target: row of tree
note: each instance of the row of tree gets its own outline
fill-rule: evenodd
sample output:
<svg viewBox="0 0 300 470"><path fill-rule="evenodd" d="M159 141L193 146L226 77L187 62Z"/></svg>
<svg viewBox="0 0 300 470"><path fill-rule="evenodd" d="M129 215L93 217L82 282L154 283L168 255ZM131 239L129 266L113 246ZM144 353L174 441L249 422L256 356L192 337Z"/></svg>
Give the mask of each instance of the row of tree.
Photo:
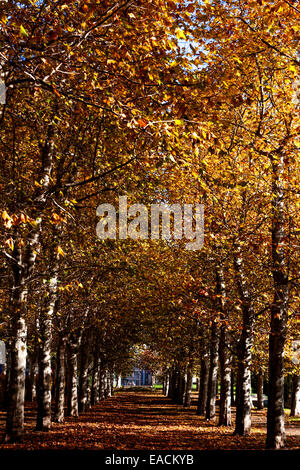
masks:
<svg viewBox="0 0 300 470"><path fill-rule="evenodd" d="M243 435L250 432L250 371L264 372L269 382L267 448L281 448L285 443L283 386L284 370L298 378L299 368L292 360L292 347L300 332L296 314L299 303L297 238L299 218L297 195L299 136L297 72L299 65L297 8L284 1L272 4L243 1L174 2L169 0L56 2L26 1L1 3L1 76L7 87L7 103L1 106L0 120L2 245L1 294L1 335L7 345L7 440L21 439L24 431L24 399L27 379L29 396L38 396L37 429L50 429L52 397L56 397L54 419L63 420L65 390L70 415L110 393L112 375L128 370L136 343L148 344L159 355L161 367L171 373L169 391L173 398L189 388L194 367L198 367L202 397L200 405L210 419L214 417L218 365L220 369L221 401L220 424L229 425L232 370L236 376L237 406L236 432ZM172 229L168 240L99 240L96 236L96 207L103 201L118 207L118 195L127 194L129 203L202 203L205 208L205 245L200 251L186 252L184 240L173 240Z"/></svg>

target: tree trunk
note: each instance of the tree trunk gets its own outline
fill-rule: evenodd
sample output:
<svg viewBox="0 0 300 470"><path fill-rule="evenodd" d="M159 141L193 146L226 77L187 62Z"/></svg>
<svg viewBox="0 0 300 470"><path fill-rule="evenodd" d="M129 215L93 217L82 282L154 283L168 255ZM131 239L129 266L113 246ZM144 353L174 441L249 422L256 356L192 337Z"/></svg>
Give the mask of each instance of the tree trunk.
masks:
<svg viewBox="0 0 300 470"><path fill-rule="evenodd" d="M4 398L4 402L3 404L5 409L8 409L9 403L9 390L11 371L12 356L11 351L11 341L9 340L7 344L6 356L6 360L5 377L5 385Z"/></svg>
<svg viewBox="0 0 300 470"><path fill-rule="evenodd" d="M122 385L121 384L122 382L121 381L122 379L121 374L119 374L117 375L116 386L117 388L121 388Z"/></svg>
<svg viewBox="0 0 300 470"><path fill-rule="evenodd" d="M169 394L169 383L170 377L169 372L167 372L164 374L163 381L163 394L166 396L170 395Z"/></svg>
<svg viewBox="0 0 300 470"><path fill-rule="evenodd" d="M27 366L28 372L28 373L26 377L26 384L25 399L30 402L31 402L35 401L37 394L37 384L38 368L37 351L34 351L27 361L28 367Z"/></svg>
<svg viewBox="0 0 300 470"><path fill-rule="evenodd" d="M77 347L71 344L69 347L68 356L68 393L67 412L67 416L78 417L78 387L77 380L78 382L77 375Z"/></svg>
<svg viewBox="0 0 300 470"><path fill-rule="evenodd" d="M36 430L43 431L48 431L51 427L51 352L52 330L52 321L57 295L57 274L50 279L48 289L48 295L45 300L45 304L42 307L39 319L40 336L38 366L39 366L38 375L38 385L37 394L38 404Z"/></svg>
<svg viewBox="0 0 300 470"><path fill-rule="evenodd" d="M226 309L226 303L225 280L222 266L218 266L216 274L217 282L217 292L219 296L219 300L221 316L222 321L220 331L219 353L220 371L220 397L219 424L221 426L231 426L231 370L230 363L231 361L229 349L229 339L228 328L229 318Z"/></svg>
<svg viewBox="0 0 300 470"><path fill-rule="evenodd" d="M250 369L251 359L252 337L247 319L246 320L243 327L242 337L238 346L238 366L236 388L236 419L235 434L243 436L250 434L251 428L251 373Z"/></svg>
<svg viewBox="0 0 300 470"><path fill-rule="evenodd" d="M283 187L285 158L284 151L272 159L273 180L272 195L272 268L274 291L274 296L271 308L271 320L269 342L269 389L267 423L267 434L266 447L269 449L278 449L285 446L284 406L284 393L283 389L284 379L284 348L286 336L287 321L288 299L289 292L288 285L288 276L285 249L286 244L284 227L285 223L285 206L284 202L285 196Z"/></svg>
<svg viewBox="0 0 300 470"><path fill-rule="evenodd" d="M61 336L60 335L57 353L56 377L55 400L54 421L58 423L64 423L64 413L65 391L65 358L66 338Z"/></svg>
<svg viewBox="0 0 300 470"><path fill-rule="evenodd" d="M89 389L89 370L88 372L89 364L89 355L87 350L87 346L84 342L81 347L81 358L80 365L79 388L79 412L84 412L88 409L89 405L88 401Z"/></svg>
<svg viewBox="0 0 300 470"><path fill-rule="evenodd" d="M192 389L193 373L193 366L191 361L190 360L187 367L187 371L185 379L185 389L184 393L183 406L186 407L190 407L191 405L191 393Z"/></svg>
<svg viewBox="0 0 300 470"><path fill-rule="evenodd" d="M109 379L110 395L111 396L113 396L114 392L114 372L110 372L109 375L108 379Z"/></svg>
<svg viewBox="0 0 300 470"><path fill-rule="evenodd" d="M234 406L236 405L234 389L235 381L235 375L232 369L231 372L231 405Z"/></svg>
<svg viewBox="0 0 300 470"><path fill-rule="evenodd" d="M100 400L104 400L106 397L106 380L105 371L106 373L103 363L102 365L100 361L99 369L99 373L98 371L99 377L99 398Z"/></svg>
<svg viewBox="0 0 300 470"><path fill-rule="evenodd" d="M295 374L293 376L292 388L292 392L291 411L290 416L295 417L296 417L300 416L300 376Z"/></svg>
<svg viewBox="0 0 300 470"><path fill-rule="evenodd" d="M43 147L41 156L42 168L40 176L42 182L40 189L32 202L33 210L38 218L35 220L36 224L30 234L24 249L24 258L22 255L20 241L19 237L17 233L14 241L14 246L11 265L13 275L11 320L11 362L10 379L8 389L9 391L5 441L10 442L16 441L22 438L24 430L24 409L25 387L26 354L27 350L27 331L26 320L27 296L28 292L27 287L28 281L34 270L40 235L41 212L46 202L47 192L51 179L51 172L53 164L53 154L54 146L52 141L53 131L53 127L49 124L47 138Z"/></svg>
<svg viewBox="0 0 300 470"><path fill-rule="evenodd" d="M15 261L13 268L13 280L11 304L11 327L10 352L10 364L8 389L8 403L5 442L16 442L22 439L24 431L24 410L25 388L25 377L27 349L27 328L25 319L26 313L25 305L27 300L27 290L25 286L26 280L26 276L30 274L36 257L32 253L31 248L27 251L25 260L22 263L22 254L17 242L13 251L13 257ZM36 247L36 234L30 239L32 246Z"/></svg>
<svg viewBox="0 0 300 470"><path fill-rule="evenodd" d="M5 442L17 442L22 439L24 431L24 409L25 387L26 350L27 329L25 321L21 313L23 308L21 304L19 304L18 309L19 310L18 319L15 319L12 330L13 335L11 341L11 362L8 401L9 399L8 406L6 426L6 431Z"/></svg>
<svg viewBox="0 0 300 470"><path fill-rule="evenodd" d="M30 370L28 384L28 401L35 401L37 397L37 390L38 382L37 384L38 376L38 361L39 347L37 337L38 339L39 323L39 319L38 317L36 318L35 327L34 349L30 359Z"/></svg>
<svg viewBox="0 0 300 470"><path fill-rule="evenodd" d="M230 360L226 357L227 353L223 354L226 347L226 345L224 349L223 342L225 341L223 336L221 333L220 344L221 348L220 359L220 371L221 379L220 400L219 425L222 426L231 426L231 377Z"/></svg>
<svg viewBox="0 0 300 470"><path fill-rule="evenodd" d="M263 391L264 379L264 374L262 369L260 368L259 370L257 384L257 408L258 410L262 410L264 407Z"/></svg>
<svg viewBox="0 0 300 470"><path fill-rule="evenodd" d="M214 420L216 416L216 391L218 375L218 352L219 346L218 329L216 321L213 321L211 328L210 356L210 362L208 380L207 398L206 409L206 416L205 414L207 420Z"/></svg>
<svg viewBox="0 0 300 470"><path fill-rule="evenodd" d="M94 352L93 368L92 373L91 397L91 404L92 406L98 403L99 401L100 390L99 377L100 361L97 347Z"/></svg>
<svg viewBox="0 0 300 470"><path fill-rule="evenodd" d="M236 388L236 424L234 433L243 436L248 435L251 430L251 373L250 369L252 356L253 332L254 315L253 306L251 301L244 271L243 260L239 244L236 248L234 260L234 265L236 273L237 284L242 307L243 321L241 337L238 344L237 355L238 366Z"/></svg>
<svg viewBox="0 0 300 470"><path fill-rule="evenodd" d="M156 378L154 373L152 373L151 376L151 386L154 387L156 382Z"/></svg>
<svg viewBox="0 0 300 470"><path fill-rule="evenodd" d="M205 356L201 361L200 385L199 390L198 400L197 411L197 415L205 416L203 415L205 415L207 399L208 388L209 368L209 359Z"/></svg>
<svg viewBox="0 0 300 470"><path fill-rule="evenodd" d="M174 367L172 367L169 374L169 387L168 394L167 396L173 400L174 400L175 395L176 379L176 372Z"/></svg>
<svg viewBox="0 0 300 470"><path fill-rule="evenodd" d="M110 377L109 371L106 367L104 374L104 381L105 387L104 394L106 399L111 397Z"/></svg>
<svg viewBox="0 0 300 470"><path fill-rule="evenodd" d="M184 374L183 374L181 370L179 373L178 380L178 386L177 390L176 403L183 405L184 398L184 394L186 383Z"/></svg>

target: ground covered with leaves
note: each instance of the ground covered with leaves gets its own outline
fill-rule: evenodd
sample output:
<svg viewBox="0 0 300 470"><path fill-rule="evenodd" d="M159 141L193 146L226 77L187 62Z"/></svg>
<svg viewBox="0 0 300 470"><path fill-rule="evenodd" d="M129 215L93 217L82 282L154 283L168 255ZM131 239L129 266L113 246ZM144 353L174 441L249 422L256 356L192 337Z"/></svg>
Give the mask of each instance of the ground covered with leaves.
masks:
<svg viewBox="0 0 300 470"><path fill-rule="evenodd" d="M264 449L266 434L266 410L258 411L254 409L252 414L253 424L251 435L247 437L233 436L233 428L220 427L195 414L196 396L194 392L191 409L186 409L181 406L173 404L170 400L159 393L150 391L124 391L116 392L114 396L98 404L85 413L81 414L79 418L66 418L64 425L54 423L51 431L47 433L34 431L36 411L32 404L27 404L25 420L26 431L24 441L17 444L1 444L0 449L68 449L121 450L205 450L210 449L255 450ZM286 416L287 449L300 449L300 420L291 419ZM5 426L5 411L0 411L0 430L3 435Z"/></svg>

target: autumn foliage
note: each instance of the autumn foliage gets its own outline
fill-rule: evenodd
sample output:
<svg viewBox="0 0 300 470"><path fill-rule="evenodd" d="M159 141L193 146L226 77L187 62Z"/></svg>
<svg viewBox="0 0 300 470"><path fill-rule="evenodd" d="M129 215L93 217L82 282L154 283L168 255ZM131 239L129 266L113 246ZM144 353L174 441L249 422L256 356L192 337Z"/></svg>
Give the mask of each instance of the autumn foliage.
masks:
<svg viewBox="0 0 300 470"><path fill-rule="evenodd" d="M7 414L5 438L9 443L21 440L24 434L24 400L36 403L36 430L50 432L52 422L63 423L66 415L75 418L111 395L117 378L127 374L137 364L151 371L163 385L163 392L177 404L190 408L193 376L200 379L197 413L216 425L225 426L246 440L251 432L251 384L257 395L257 408L265 407L263 393L268 397L266 446L271 449L285 447L284 408L291 407L291 415L300 415L299 361L294 350L299 341L299 128L299 5L297 1L214 0L177 2L167 0L108 1L0 1L0 77L6 88L6 102L0 105L1 275L0 339L6 343L7 359L2 401ZM118 206L118 196L127 195L129 203L204 204L205 242L201 251L186 251L185 240L174 240L172 231L168 240L99 240L96 235L96 207L103 202Z"/></svg>

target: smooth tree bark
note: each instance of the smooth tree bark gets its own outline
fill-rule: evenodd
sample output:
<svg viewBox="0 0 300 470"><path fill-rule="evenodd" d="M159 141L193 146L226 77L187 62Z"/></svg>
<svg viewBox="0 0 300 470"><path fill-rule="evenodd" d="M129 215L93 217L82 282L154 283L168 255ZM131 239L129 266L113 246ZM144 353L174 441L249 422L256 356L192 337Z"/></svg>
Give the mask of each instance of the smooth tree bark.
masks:
<svg viewBox="0 0 300 470"><path fill-rule="evenodd" d="M219 424L221 426L231 426L231 362L229 346L229 335L228 330L229 318L226 309L226 299L225 282L223 268L221 265L217 267L216 273L217 291L219 300L221 320L219 348L220 378L220 391Z"/></svg>
<svg viewBox="0 0 300 470"><path fill-rule="evenodd" d="M37 400L38 404L37 415L36 430L43 431L48 431L51 427L51 372L52 374L51 362L52 323L56 300L57 300L57 287L58 283L57 266L57 255L54 255L55 260L52 269L54 269L54 274L50 279L46 289L46 298L45 298L40 312L39 321L39 346L38 369L38 377Z"/></svg>
<svg viewBox="0 0 300 470"><path fill-rule="evenodd" d="M104 371L104 385L105 389L104 390L104 394L106 399L111 397L111 392L110 377L110 373L108 368L106 367Z"/></svg>
<svg viewBox="0 0 300 470"><path fill-rule="evenodd" d="M22 439L24 431L24 409L25 387L26 350L27 328L25 320L25 316L22 311L23 309L23 293L19 292L14 294L14 298L15 302L13 304L15 307L14 319L12 328L12 332L10 380L8 390L8 406L6 426L6 431L5 442L17 442Z"/></svg>
<svg viewBox="0 0 300 470"><path fill-rule="evenodd" d="M300 416L300 375L295 374L293 375L292 384L292 394L291 407L291 411L290 416L295 417L296 417Z"/></svg>
<svg viewBox="0 0 300 470"><path fill-rule="evenodd" d="M217 320L219 319L214 318L212 322L211 330L210 345L210 362L208 378L207 398L206 407L206 412L205 416L207 420L215 420L216 416L216 401L218 378L218 362L219 340L219 330Z"/></svg>
<svg viewBox="0 0 300 470"><path fill-rule="evenodd" d="M113 396L114 392L114 375L113 368L112 368L109 373L109 381L110 391L110 395Z"/></svg>
<svg viewBox="0 0 300 470"><path fill-rule="evenodd" d="M205 355L201 360L200 382L199 393L198 395L197 414L200 415L204 416L206 411L207 396L208 390L209 367L209 359L207 355Z"/></svg>
<svg viewBox="0 0 300 470"><path fill-rule="evenodd" d="M58 348L57 346L56 367L55 392L55 404L53 421L59 423L64 423L64 415L65 393L65 362L66 342L67 338L64 334L60 333L59 337Z"/></svg>
<svg viewBox="0 0 300 470"><path fill-rule="evenodd" d="M170 374L168 369L164 374L163 377L163 394L166 396L168 396L169 392L170 378Z"/></svg>
<svg viewBox="0 0 300 470"><path fill-rule="evenodd" d="M36 400L37 392L37 388L38 366L38 350L37 352L36 348L27 360L28 368L28 373L26 379L26 390L25 397L27 401L33 402Z"/></svg>
<svg viewBox="0 0 300 470"><path fill-rule="evenodd" d="M264 407L263 391L264 381L264 373L262 368L260 368L258 373L257 382L257 409L262 410Z"/></svg>
<svg viewBox="0 0 300 470"><path fill-rule="evenodd" d="M272 269L274 292L273 301L271 307L271 315L269 345L269 388L267 422L267 434L266 447L269 449L278 449L285 446L284 403L284 350L287 328L287 317L289 296L288 265L286 258L285 209L284 177L285 161L285 154L283 148L279 148L275 155L271 157L273 181L272 182Z"/></svg>
<svg viewBox="0 0 300 470"><path fill-rule="evenodd" d="M170 369L169 374L169 387L168 394L167 396L173 400L174 400L175 395L176 381L176 371L174 366Z"/></svg>
<svg viewBox="0 0 300 470"><path fill-rule="evenodd" d="M40 185L32 199L32 206L34 209L35 226L31 229L27 240L22 249L19 235L16 231L14 238L14 248L12 254L8 259L11 264L13 281L12 289L10 319L11 325L10 334L11 360L10 377L8 388L8 408L7 412L5 442L12 442L21 440L24 432L24 409L25 387L25 379L27 344L27 328L26 321L28 290L28 283L33 273L38 252L41 233L41 215L47 202L47 196L49 187L51 183L51 173L53 165L54 149L53 138L53 127L49 125L46 139L41 152L41 169L39 177Z"/></svg>
<svg viewBox="0 0 300 470"><path fill-rule="evenodd" d="M10 352L10 364L8 388L8 392L7 396L8 400L5 441L8 442L15 442L22 439L24 431L24 410L25 388L25 373L26 367L27 343L26 305L28 294L27 282L30 275L32 274L36 258L37 251L37 247L39 240L39 230L37 229L31 233L24 259L18 242L18 235L16 238L13 253L13 280L11 302L11 323L10 330L11 336L9 348Z"/></svg>
<svg viewBox="0 0 300 470"><path fill-rule="evenodd" d="M78 342L70 342L68 345L68 385L67 408L67 416L78 417L79 413L78 408Z"/></svg>
<svg viewBox="0 0 300 470"><path fill-rule="evenodd" d="M91 395L91 406L92 406L98 403L100 398L100 385L99 381L100 365L99 351L97 346L97 342L96 341L96 346L93 353L93 363L92 374Z"/></svg>
<svg viewBox="0 0 300 470"><path fill-rule="evenodd" d="M104 400L106 397L106 372L104 364L100 358L98 377L99 375L99 400Z"/></svg>
<svg viewBox="0 0 300 470"><path fill-rule="evenodd" d="M116 382L116 386L117 388L121 388L122 384L121 386L122 377L121 374L117 374Z"/></svg>
<svg viewBox="0 0 300 470"><path fill-rule="evenodd" d="M209 366L209 353L208 348L207 339L205 335L206 330L202 329L200 337L200 358L201 356L200 365L200 382L199 387L198 400L196 414L204 416L206 411L207 396L208 388Z"/></svg>
<svg viewBox="0 0 300 470"><path fill-rule="evenodd" d="M4 400L3 404L6 410L7 408L8 410L9 402L9 386L10 382L11 364L11 356L12 358L11 351L11 343L9 339L6 345L6 358L5 377L5 383Z"/></svg>
<svg viewBox="0 0 300 470"><path fill-rule="evenodd" d="M193 374L193 364L191 360L188 363L187 367L187 371L185 377L185 386L183 404L184 407L190 407L191 405L191 394L192 390Z"/></svg>
<svg viewBox="0 0 300 470"><path fill-rule="evenodd" d="M231 405L234 406L235 406L236 403L234 390L235 380L235 374L232 368L231 373Z"/></svg>
<svg viewBox="0 0 300 470"><path fill-rule="evenodd" d="M78 326L72 324L75 319L70 314L68 321L69 321L68 328L70 332L68 336L67 351L67 416L78 417L79 413L78 408L78 355L81 344L84 331L86 324L86 320L88 316L89 308L86 308ZM80 320L77 317L76 321Z"/></svg>
<svg viewBox="0 0 300 470"><path fill-rule="evenodd" d="M237 245L234 258L234 264L239 295L241 302L243 320L241 336L238 343L237 352L237 359L238 365L237 369L236 392L236 417L235 434L243 436L248 435L251 430L251 371L250 369L252 357L253 334L254 314L253 305L247 284L243 259L239 245Z"/></svg>
<svg viewBox="0 0 300 470"><path fill-rule="evenodd" d="M84 412L88 409L90 404L89 399L90 394L89 391L89 381L90 377L89 372L89 362L90 362L88 342L84 341L81 345L80 352L80 363L79 386L79 404L78 406L79 412Z"/></svg>
<svg viewBox="0 0 300 470"><path fill-rule="evenodd" d="M186 385L185 374L180 370L178 378L178 386L177 390L176 403L183 405L184 401L184 394Z"/></svg>

